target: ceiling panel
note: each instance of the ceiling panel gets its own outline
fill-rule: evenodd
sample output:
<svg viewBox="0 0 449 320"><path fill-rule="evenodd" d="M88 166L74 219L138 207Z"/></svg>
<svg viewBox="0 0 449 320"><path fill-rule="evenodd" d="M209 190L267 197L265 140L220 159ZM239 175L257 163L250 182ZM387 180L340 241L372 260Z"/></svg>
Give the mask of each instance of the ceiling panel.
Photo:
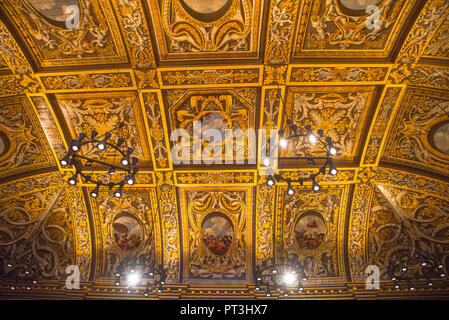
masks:
<svg viewBox="0 0 449 320"><path fill-rule="evenodd" d="M147 0L152 15L160 61L204 60L215 59L258 58L261 47L260 38L263 7L265 1L261 0L161 0Z"/></svg>
<svg viewBox="0 0 449 320"><path fill-rule="evenodd" d="M347 0L329 0L325 1L313 0L304 0L301 5L299 11L296 38L292 57L296 59L301 58L315 58L319 57L328 58L386 58L390 56L395 45L399 40L400 34L404 27L404 23L411 14L413 7L417 4L416 0L409 1L401 0L394 1L388 0L357 1ZM373 13L366 13L369 4L373 6Z"/></svg>

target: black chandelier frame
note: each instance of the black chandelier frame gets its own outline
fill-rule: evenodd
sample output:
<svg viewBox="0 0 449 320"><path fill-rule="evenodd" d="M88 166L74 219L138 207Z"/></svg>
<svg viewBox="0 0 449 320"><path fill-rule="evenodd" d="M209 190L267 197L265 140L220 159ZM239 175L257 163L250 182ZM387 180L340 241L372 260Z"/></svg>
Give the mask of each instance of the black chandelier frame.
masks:
<svg viewBox="0 0 449 320"><path fill-rule="evenodd" d="M118 286L122 285L124 277L127 287L127 293L132 293L134 287L143 287L147 288L143 292L143 296L147 297L152 294L163 293L166 282L168 271L160 264L157 265L145 257L143 263L138 261L140 257L135 258L128 257L121 262L117 268L115 276L115 285ZM129 277L134 274L136 274L137 283L129 284Z"/></svg>
<svg viewBox="0 0 449 320"><path fill-rule="evenodd" d="M121 197L123 188L125 184L132 185L135 183L135 177L139 169L137 165L139 161L136 157L130 157L134 150L132 147L125 148L126 152L120 148L124 141L122 138L118 138L117 143L114 144L107 141L113 135L108 131L101 140L96 139L98 132L93 130L90 136L90 140L85 140L86 136L84 133L79 134L78 140L72 139L68 153L60 160L61 166L73 165L75 168L75 174L68 179L69 184L75 185L77 183L78 175L82 177L85 182L97 185L90 194L95 198L99 195L100 187L106 187L111 191L114 187L118 187L114 193L117 198ZM118 152L122 158L120 161L121 165L112 164L101 160L92 158L78 154L85 145L95 145L98 150L105 152L109 147ZM126 172L122 180L114 182L112 180L106 183L99 179L97 180L93 179L91 175L86 173L86 168L91 166L93 163L97 163L107 168L108 172L111 176L117 171L121 171ZM84 159L84 164L81 163ZM82 161L75 161L79 159Z"/></svg>
<svg viewBox="0 0 449 320"><path fill-rule="evenodd" d="M300 291L304 290L303 282L308 280L303 264L299 260L296 264L287 262L282 258L280 262L268 265L266 260L262 261L262 266L258 265L256 266L255 275L255 284L256 282L255 290L258 292L263 292L267 297L271 297L276 292L281 289L282 289L284 297L288 297L290 289L295 288ZM289 277L287 282L285 278Z"/></svg>
<svg viewBox="0 0 449 320"><path fill-rule="evenodd" d="M327 170L330 175L336 175L338 172L334 164L333 157L337 154L338 150L334 145L331 137L324 137L324 133L322 129L318 129L315 134L310 125L306 125L302 131L299 127L287 119L288 130L294 134L285 137L286 130L283 129L278 131L279 139L278 147L285 148L289 140L300 138L305 139L303 138L309 139L309 142L315 145L318 143L321 145L321 151L327 155L323 156L314 156L292 157L278 157L278 160L307 160L310 165L315 164L315 160L325 160L323 165L318 170L318 172L309 174L307 177L302 177L297 179L287 178L283 177L281 173L277 173L273 175L269 175L267 179L268 185L272 186L277 182L286 181L288 186L287 193L292 196L295 192L291 183L298 183L302 186L306 181L312 181L312 190L316 192L320 191L320 186L317 181L318 177L325 174Z"/></svg>
<svg viewBox="0 0 449 320"><path fill-rule="evenodd" d="M437 254L428 254L420 251L416 251L415 254L408 258L405 262L400 265L389 264L387 268L387 275L393 282L393 286L396 290L408 285L408 291L416 291L416 280L425 280L425 285L428 287L432 287L436 284L443 285L445 288L448 284L448 278L444 270L444 266ZM422 267L421 274L415 272L411 275L412 271L419 265Z"/></svg>

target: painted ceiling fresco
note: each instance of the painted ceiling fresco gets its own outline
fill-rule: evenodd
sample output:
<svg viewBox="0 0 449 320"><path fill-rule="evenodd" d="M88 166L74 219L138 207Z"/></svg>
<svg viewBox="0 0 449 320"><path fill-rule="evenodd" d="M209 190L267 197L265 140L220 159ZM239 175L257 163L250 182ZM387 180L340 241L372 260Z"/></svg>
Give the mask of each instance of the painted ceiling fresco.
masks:
<svg viewBox="0 0 449 320"><path fill-rule="evenodd" d="M85 298L114 297L144 298L140 288L129 294L124 286L113 285L119 264L131 256L148 259L167 269L166 291L152 294L151 298L262 298L255 288L255 268L271 261L302 261L309 278L302 291L292 291L288 298L276 292L272 298L287 299L315 298L448 297L448 286L421 287L414 292L394 287L386 269L421 251L439 256L444 269L449 273L449 1L445 0L302 0L3 0L0 7L0 296L30 297L47 296L69 297L71 293L63 284L67 265L79 265L82 286L77 294ZM320 192L311 192L311 184L295 185L296 193L288 195L286 182L270 187L261 169L261 148L251 151L242 143L245 163L211 164L176 164L171 151L176 142L169 140L173 131L182 128L193 142L195 121L220 132L219 138L202 135L198 142L225 154L225 129L281 129L289 120L300 127L311 125L332 137L340 151L334 161L339 174L322 176ZM106 191L95 198L88 196L95 185L83 182L71 187L66 182L75 169L62 167L58 161L66 152L71 140L94 129L101 135L121 124L118 135L134 149L140 161L136 182L118 199ZM282 152L278 171L295 180L315 171L314 167L291 158L305 155L307 149L292 140ZM377 264L381 272L381 289L365 290L366 267ZM93 166L92 175L107 180L105 168ZM30 291L25 288L26 277L41 279ZM415 275L424 274L423 266L415 266ZM97 150L88 150L93 157L99 157ZM367 7L374 6L374 18Z"/></svg>

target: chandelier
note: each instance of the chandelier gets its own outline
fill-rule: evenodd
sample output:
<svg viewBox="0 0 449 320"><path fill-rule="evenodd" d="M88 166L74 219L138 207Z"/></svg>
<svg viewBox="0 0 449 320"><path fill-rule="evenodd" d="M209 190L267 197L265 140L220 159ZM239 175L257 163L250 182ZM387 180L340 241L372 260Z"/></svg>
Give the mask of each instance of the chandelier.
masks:
<svg viewBox="0 0 449 320"><path fill-rule="evenodd" d="M412 284L412 280L425 280L423 281L427 287L433 287L436 282L442 282L443 286L447 286L447 277L445 272L443 263L439 262L440 260L436 254L431 254L423 252L417 248L415 254L409 257L401 264L396 264L390 263L387 269L387 273L389 277L393 282L394 289L399 289L405 285L409 291L416 291L416 281Z"/></svg>
<svg viewBox="0 0 449 320"><path fill-rule="evenodd" d="M78 176L81 176L86 183L91 183L97 185L90 194L94 199L98 196L101 187L105 187L110 190L115 189L114 192L115 197L119 198L122 196L123 188L126 184L131 185L135 184L135 177L138 170L136 166L139 160L135 157L130 157L134 150L132 147L122 147L124 139L119 137L116 143L111 143L111 132L106 132L100 140L98 137L98 132L93 130L90 135L90 139L86 139L86 134L81 132L77 140L73 139L71 142L68 153L59 161L62 166L73 165L76 171L74 175L68 179L68 183L72 185L76 185L78 180ZM93 163L96 163L106 167L111 178L109 182L105 182L102 180L93 178L88 172ZM101 159L103 159L106 152L111 150L121 158L119 164ZM87 156L88 153L81 153L83 147L91 146L88 150L94 150L95 148L103 154L98 159ZM121 179L117 181L112 181L112 177L118 170L125 173Z"/></svg>
<svg viewBox="0 0 449 320"><path fill-rule="evenodd" d="M146 297L153 293L162 293L164 288L165 283L167 276L167 270L163 268L161 264L157 266L148 259L149 258L144 257L141 263L139 257L127 257L121 262L117 268L115 283L116 287L122 284L126 284L127 288L127 293L132 293L133 288L142 286L146 287L142 294Z"/></svg>
<svg viewBox="0 0 449 320"><path fill-rule="evenodd" d="M295 192L291 183L298 183L302 186L305 181L312 181L312 190L316 192L320 191L320 186L317 181L317 178L327 172L331 175L335 175L339 172L334 165L332 157L336 155L338 151L334 145L331 137L324 137L324 133L322 129L314 131L310 125L306 125L304 128L300 128L289 120L286 121L287 127L284 129L279 130L279 146L282 148L286 148L290 140L296 139L305 146L312 146L319 149L317 150L326 156L315 156L293 157L284 158L280 157L277 159L284 159L307 160L309 164L315 164L315 160L324 160L324 164L319 168L318 172L297 179L287 178L284 177L280 174L269 175L267 179L268 186L272 186L277 182L286 181L288 186L287 193L292 196ZM290 135L285 135L287 131Z"/></svg>
<svg viewBox="0 0 449 320"><path fill-rule="evenodd" d="M303 282L307 281L307 276L303 264L299 261L295 264L290 262L286 262L282 257L280 263L268 265L265 259L262 263L262 266L258 265L255 272L256 285L255 290L259 292L263 292L268 297L270 297L277 292L281 291L283 296L287 297L290 290L295 289L302 291L304 291Z"/></svg>

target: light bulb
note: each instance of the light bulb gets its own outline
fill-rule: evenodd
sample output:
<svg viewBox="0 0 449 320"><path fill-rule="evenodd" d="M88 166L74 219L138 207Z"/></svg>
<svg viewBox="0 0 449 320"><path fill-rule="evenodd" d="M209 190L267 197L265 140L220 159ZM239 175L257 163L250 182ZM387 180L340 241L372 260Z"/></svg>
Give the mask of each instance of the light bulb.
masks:
<svg viewBox="0 0 449 320"><path fill-rule="evenodd" d="M69 157L70 155L69 154L65 155L60 161L60 164L63 166L67 166L69 161Z"/></svg>
<svg viewBox="0 0 449 320"><path fill-rule="evenodd" d="M75 185L76 185L77 181L77 174L73 175L73 176L69 178L68 182L70 183L68 184Z"/></svg>
<svg viewBox="0 0 449 320"><path fill-rule="evenodd" d="M336 155L337 151L338 150L334 147L331 147L329 151L331 155Z"/></svg>
<svg viewBox="0 0 449 320"><path fill-rule="evenodd" d="M312 187L313 191L317 192L318 191L320 190L320 186L318 184L315 180L313 180Z"/></svg>
<svg viewBox="0 0 449 320"><path fill-rule="evenodd" d="M134 178L133 177L129 177L127 181L128 185L133 185L134 183Z"/></svg>
<svg viewBox="0 0 449 320"><path fill-rule="evenodd" d="M317 140L316 136L314 134L310 134L308 135L309 141L310 143L315 144Z"/></svg>
<svg viewBox="0 0 449 320"><path fill-rule="evenodd" d="M294 274L290 272L286 272L283 276L283 281L286 285L290 285L294 283L295 282L297 278Z"/></svg>
<svg viewBox="0 0 449 320"><path fill-rule="evenodd" d="M139 273L135 272L132 272L134 273L130 273L127 277L127 280L128 286L135 286L139 284L141 280L141 277Z"/></svg>
<svg viewBox="0 0 449 320"><path fill-rule="evenodd" d="M282 148L286 148L287 146L287 140L283 138L281 138L279 142L279 143L281 147Z"/></svg>
<svg viewBox="0 0 449 320"><path fill-rule="evenodd" d="M263 161L263 165L267 167L270 165L270 160L267 158L266 157Z"/></svg>

